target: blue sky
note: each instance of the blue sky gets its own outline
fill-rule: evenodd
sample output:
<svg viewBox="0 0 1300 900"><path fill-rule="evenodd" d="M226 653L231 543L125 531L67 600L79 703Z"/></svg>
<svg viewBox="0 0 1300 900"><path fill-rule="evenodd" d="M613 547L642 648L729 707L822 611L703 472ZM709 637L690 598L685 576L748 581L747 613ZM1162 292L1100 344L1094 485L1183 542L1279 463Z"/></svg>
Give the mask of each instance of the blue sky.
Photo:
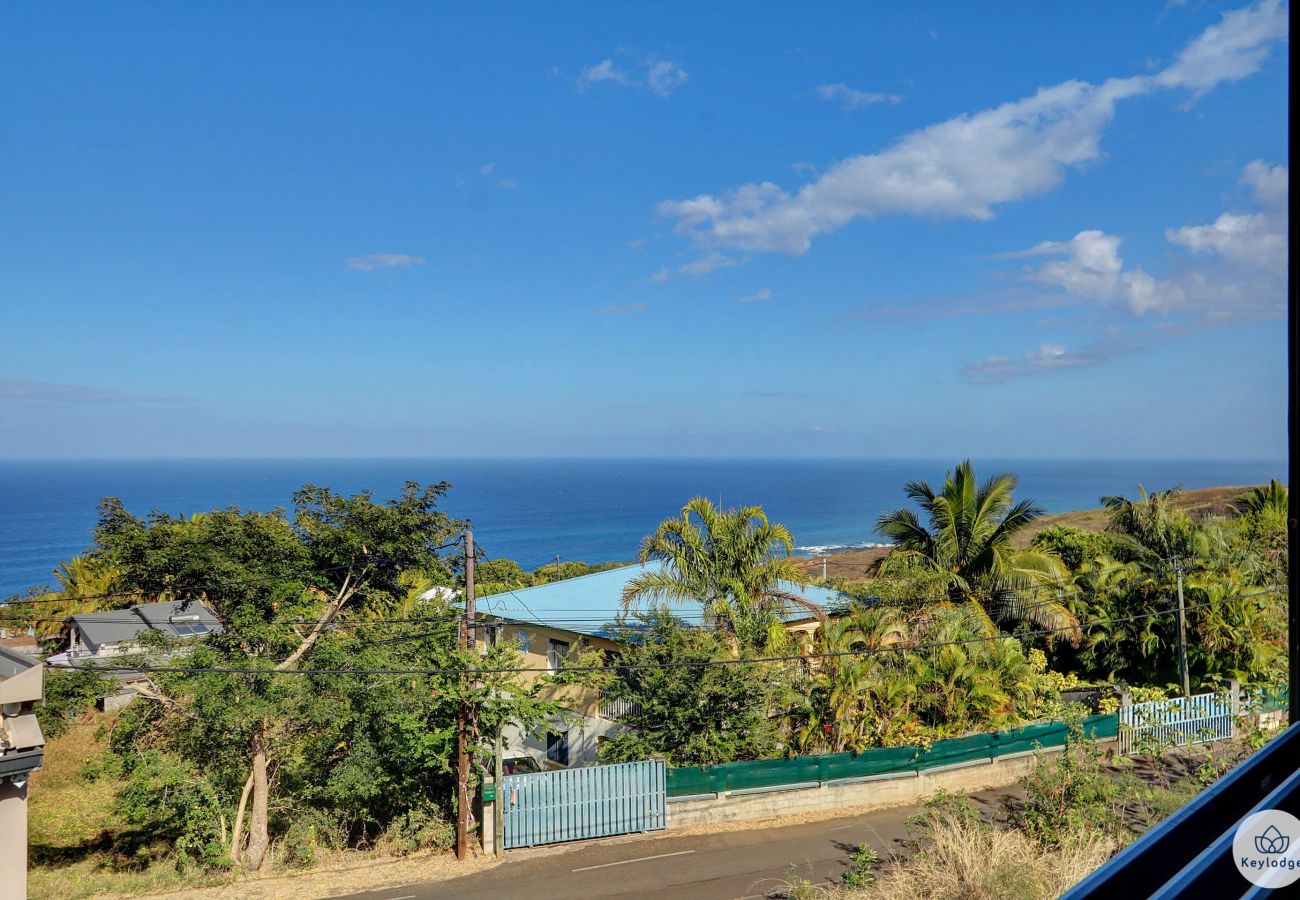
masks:
<svg viewBox="0 0 1300 900"><path fill-rule="evenodd" d="M1273 457L1285 456L1286 5L1159 2L1116 5L828 5L815 12L787 4L468 5L455 9L425 4L10 4L0 16L5 125L0 135L0 297L0 456L443 456L447 455Z"/></svg>

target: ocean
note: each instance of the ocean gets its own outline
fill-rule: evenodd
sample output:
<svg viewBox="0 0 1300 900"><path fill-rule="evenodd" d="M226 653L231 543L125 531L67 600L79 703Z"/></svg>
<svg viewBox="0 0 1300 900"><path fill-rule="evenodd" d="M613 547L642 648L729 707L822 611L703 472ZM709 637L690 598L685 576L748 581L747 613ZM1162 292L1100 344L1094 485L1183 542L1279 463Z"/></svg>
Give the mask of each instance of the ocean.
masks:
<svg viewBox="0 0 1300 900"><path fill-rule="evenodd" d="M278 459L272 460L64 461L0 461L0 598L52 581L51 568L88 547L100 498L117 495L138 515L154 509L182 515L229 505L262 510L288 505L293 491L307 482L346 492L370 489L379 497L393 496L405 481L448 481L454 484L442 507L450 514L473 521L476 540L491 558L513 558L527 569L560 559L591 562L634 559L640 538L696 494L730 505L757 504L792 530L802 555L879 542L872 525L881 513L904 503L903 483L916 477L940 482L952 460L682 460L642 459L520 460ZM1134 495L1140 482L1152 491L1181 483L1187 488L1252 484L1286 476L1286 460L993 460L975 460L979 475L1012 470L1022 478L1018 497L1031 497L1050 512L1095 507L1103 494Z"/></svg>

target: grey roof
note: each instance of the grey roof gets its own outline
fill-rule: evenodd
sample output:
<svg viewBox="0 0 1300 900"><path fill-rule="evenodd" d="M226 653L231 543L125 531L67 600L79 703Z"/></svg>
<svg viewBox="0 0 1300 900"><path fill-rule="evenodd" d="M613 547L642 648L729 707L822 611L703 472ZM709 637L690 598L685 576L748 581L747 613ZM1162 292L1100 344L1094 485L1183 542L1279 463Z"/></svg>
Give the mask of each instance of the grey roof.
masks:
<svg viewBox="0 0 1300 900"><path fill-rule="evenodd" d="M219 633L223 630L221 624L207 606L197 601L165 601L157 603L133 605L127 609L74 615L70 619L86 643L96 648L106 645L133 641L139 633L152 628L171 638L203 637L211 633Z"/></svg>
<svg viewBox="0 0 1300 900"><path fill-rule="evenodd" d="M40 666L40 662L10 648L0 645L0 678L9 679L31 668Z"/></svg>

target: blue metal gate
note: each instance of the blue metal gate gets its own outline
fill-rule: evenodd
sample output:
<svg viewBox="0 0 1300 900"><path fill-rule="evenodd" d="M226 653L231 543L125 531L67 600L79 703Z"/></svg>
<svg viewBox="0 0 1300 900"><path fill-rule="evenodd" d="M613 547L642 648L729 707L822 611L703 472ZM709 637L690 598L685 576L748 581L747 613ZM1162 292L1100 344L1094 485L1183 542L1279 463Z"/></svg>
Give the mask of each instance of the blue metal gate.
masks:
<svg viewBox="0 0 1300 900"><path fill-rule="evenodd" d="M503 803L504 847L510 849L660 829L665 828L665 766L662 760L593 766L505 776L500 799Z"/></svg>
<svg viewBox="0 0 1300 900"><path fill-rule="evenodd" d="M1163 745L1185 745L1232 738L1233 731L1232 697L1228 692L1204 694L1136 704L1118 708L1120 752L1128 755L1152 743Z"/></svg>

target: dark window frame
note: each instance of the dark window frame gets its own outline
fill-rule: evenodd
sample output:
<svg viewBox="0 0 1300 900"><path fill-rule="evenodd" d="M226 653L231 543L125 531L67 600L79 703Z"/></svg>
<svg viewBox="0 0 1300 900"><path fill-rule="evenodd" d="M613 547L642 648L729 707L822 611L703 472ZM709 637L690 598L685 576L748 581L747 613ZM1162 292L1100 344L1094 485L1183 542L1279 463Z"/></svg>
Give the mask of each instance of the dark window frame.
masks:
<svg viewBox="0 0 1300 900"><path fill-rule="evenodd" d="M548 639L547 656L549 668L553 671L559 671L563 666L566 659L572 648L571 642L561 640L552 638ZM562 646L564 651L559 652L558 648Z"/></svg>
<svg viewBox="0 0 1300 900"><path fill-rule="evenodd" d="M548 731L546 735L546 760L565 766L570 765L570 746L568 733Z"/></svg>

